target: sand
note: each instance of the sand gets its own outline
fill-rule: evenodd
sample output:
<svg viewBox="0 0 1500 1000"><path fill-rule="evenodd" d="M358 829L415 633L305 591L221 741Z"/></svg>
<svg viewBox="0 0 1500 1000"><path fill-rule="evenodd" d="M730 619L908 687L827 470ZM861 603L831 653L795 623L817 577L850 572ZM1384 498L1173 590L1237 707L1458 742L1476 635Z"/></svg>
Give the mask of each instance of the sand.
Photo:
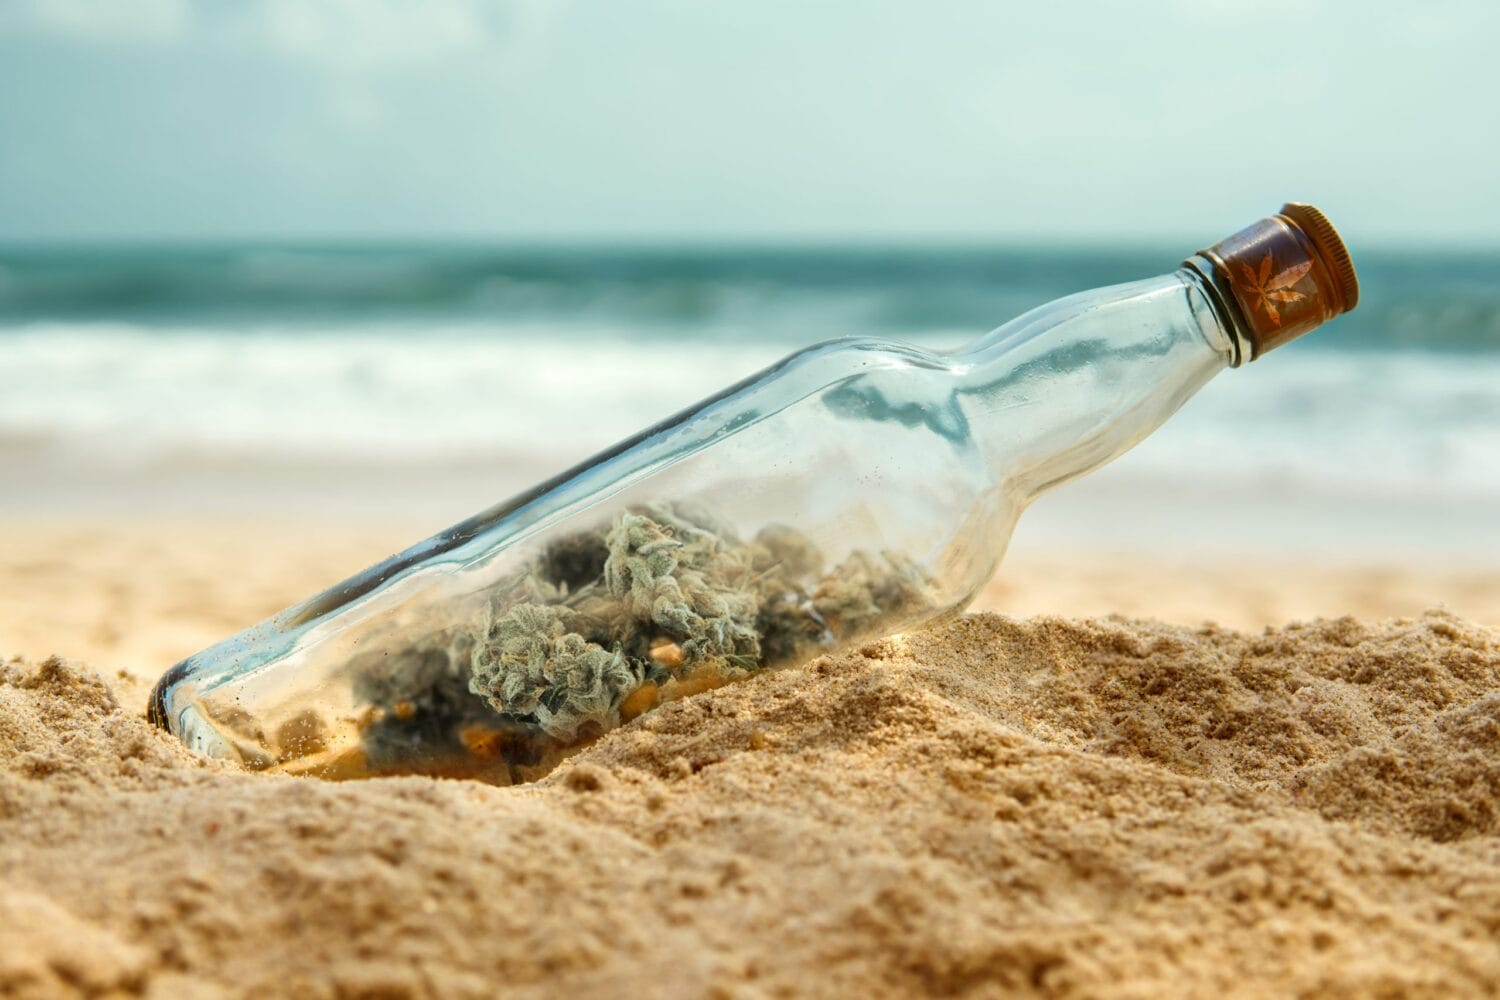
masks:
<svg viewBox="0 0 1500 1000"><path fill-rule="evenodd" d="M985 606L1096 617L1029 617L984 613L674 703L606 737L536 785L511 789L411 778L345 784L237 771L193 757L142 719L144 690L161 666L359 567L412 534L381 525L54 524L11 519L0 526L0 669L0 995L379 996L435 995L910 996L1486 995L1500 989L1500 636L1495 575L1397 566L1153 563L1122 556L1050 560L1022 553L985 595ZM1113 609L1182 623L1097 616Z"/></svg>

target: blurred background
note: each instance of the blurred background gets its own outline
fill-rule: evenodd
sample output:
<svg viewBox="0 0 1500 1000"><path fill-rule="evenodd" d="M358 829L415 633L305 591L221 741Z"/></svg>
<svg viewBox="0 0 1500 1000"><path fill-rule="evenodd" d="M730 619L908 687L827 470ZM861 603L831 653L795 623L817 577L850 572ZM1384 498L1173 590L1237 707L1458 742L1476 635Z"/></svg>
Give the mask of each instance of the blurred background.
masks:
<svg viewBox="0 0 1500 1000"><path fill-rule="evenodd" d="M1500 619L1500 186L1494 55L1500 8L1488 2L1162 3L802 2L263 0L0 0L0 552L22 613L0 623L0 646L41 651L63 629L99 656L122 645L152 615L179 630L137 658L178 656L490 504L815 339L867 334L950 348L1061 294L1170 271L1183 257L1295 199L1322 206L1350 243L1364 288L1359 311L1249 367L1221 376L1160 433L1111 467L1040 502L1024 519L989 604L1017 611L1115 611L1251 625L1308 613L1413 613L1433 603Z"/></svg>

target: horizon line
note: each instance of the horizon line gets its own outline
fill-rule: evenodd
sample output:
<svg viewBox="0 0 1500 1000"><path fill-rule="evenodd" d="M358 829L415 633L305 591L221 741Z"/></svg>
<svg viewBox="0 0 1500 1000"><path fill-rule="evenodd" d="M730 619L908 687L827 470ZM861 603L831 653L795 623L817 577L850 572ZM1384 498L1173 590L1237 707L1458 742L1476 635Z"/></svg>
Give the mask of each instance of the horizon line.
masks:
<svg viewBox="0 0 1500 1000"><path fill-rule="evenodd" d="M651 251L869 251L873 252L974 250L979 251L1096 251L1101 253L1188 246L1203 239L1147 234L1134 238L1116 235L1098 237L1007 234L852 235L848 234L626 235L582 234L565 236L477 234L242 234L217 236L184 234L121 235L0 236L0 252L79 250L203 250L240 248L339 249L369 248L507 250L528 252L582 250ZM1489 242L1436 237L1400 237L1383 234L1360 239L1361 249L1378 253L1409 251L1443 254L1500 254L1500 239Z"/></svg>

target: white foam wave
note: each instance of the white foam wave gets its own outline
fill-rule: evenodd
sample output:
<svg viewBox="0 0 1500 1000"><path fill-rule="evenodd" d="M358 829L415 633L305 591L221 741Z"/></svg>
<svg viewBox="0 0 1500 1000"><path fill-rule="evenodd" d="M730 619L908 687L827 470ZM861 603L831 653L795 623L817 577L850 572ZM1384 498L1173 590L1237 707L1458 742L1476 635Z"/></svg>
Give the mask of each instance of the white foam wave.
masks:
<svg viewBox="0 0 1500 1000"><path fill-rule="evenodd" d="M0 439L48 441L53 448L115 463L135 463L162 457L338 457L386 461L429 460L523 451L578 455L610 443L620 432L662 418L704 394L705 389L748 374L783 353L779 346L724 342L688 347L658 339L626 342L595 331L551 325L496 331L482 328L341 330L263 329L237 332L145 329L121 324L37 325L0 337Z"/></svg>
<svg viewBox="0 0 1500 1000"><path fill-rule="evenodd" d="M1186 481L1207 479L1276 484L1295 490L1359 496L1377 493L1387 499L1500 498L1500 358L1401 351L1342 352L1289 350L1216 379L1173 420L1120 462L1120 473Z"/></svg>
<svg viewBox="0 0 1500 1000"><path fill-rule="evenodd" d="M0 444L44 450L49 457L130 466L168 459L334 458L381 462L484 461L487 456L521 456L558 469L784 355L788 345L718 332L711 338L621 336L606 329L551 323L533 325L345 328L165 329L106 323L48 324L0 330ZM1339 353L1292 349L1216 380L1173 421L1105 474L1121 481L1270 484L1354 496L1371 492L1415 499L1500 497L1500 358L1403 352Z"/></svg>

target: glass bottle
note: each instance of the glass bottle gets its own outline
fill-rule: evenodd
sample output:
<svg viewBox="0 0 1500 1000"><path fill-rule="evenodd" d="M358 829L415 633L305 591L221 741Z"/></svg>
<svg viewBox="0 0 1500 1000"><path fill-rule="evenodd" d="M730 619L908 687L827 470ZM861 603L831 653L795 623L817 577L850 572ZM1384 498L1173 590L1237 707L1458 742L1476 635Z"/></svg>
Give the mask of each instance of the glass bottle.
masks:
<svg viewBox="0 0 1500 1000"><path fill-rule="evenodd" d="M1348 254L1327 218L1310 205L1291 204L1160 276L1070 296L1035 309L952 354L873 339L834 340L806 348L585 462L172 667L152 692L150 717L201 753L261 768L339 778L406 773L465 775L505 783L537 778L574 749L665 701L961 612L996 570L1018 516L1036 497L1121 455L1163 422L1210 379L1355 307L1359 289Z"/></svg>

